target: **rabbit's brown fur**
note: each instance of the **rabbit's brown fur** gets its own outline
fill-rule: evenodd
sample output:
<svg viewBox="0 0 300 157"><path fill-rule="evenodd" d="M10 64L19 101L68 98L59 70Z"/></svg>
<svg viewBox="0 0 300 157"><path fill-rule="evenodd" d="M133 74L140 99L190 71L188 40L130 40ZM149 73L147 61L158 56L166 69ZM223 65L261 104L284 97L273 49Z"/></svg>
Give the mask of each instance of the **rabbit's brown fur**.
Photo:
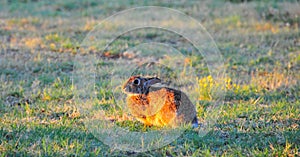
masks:
<svg viewBox="0 0 300 157"><path fill-rule="evenodd" d="M193 126L197 125L196 111L194 106L186 95L182 92L171 88L163 87L156 87L150 86L161 81L157 78L143 78L139 76L132 76L125 84L123 88L128 95L127 100L127 104L130 111L133 116L146 125L163 126L177 126L181 124L186 123L192 122Z"/></svg>

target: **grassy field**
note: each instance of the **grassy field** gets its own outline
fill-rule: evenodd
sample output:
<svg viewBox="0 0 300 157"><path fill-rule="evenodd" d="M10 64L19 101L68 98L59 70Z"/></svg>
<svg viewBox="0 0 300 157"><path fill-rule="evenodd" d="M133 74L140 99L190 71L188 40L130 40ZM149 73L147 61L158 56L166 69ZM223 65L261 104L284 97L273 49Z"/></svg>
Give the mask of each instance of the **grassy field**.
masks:
<svg viewBox="0 0 300 157"><path fill-rule="evenodd" d="M299 1L258 1L242 2L238 0L208 1L174 1L136 1L128 0L107 2L92 0L84 1L70 1L9 0L0 2L0 156L142 156L300 156L300 6ZM213 128L204 136L200 136L197 130L188 128L174 141L164 147L146 152L124 151L109 147L95 137L86 125L85 118L96 118L81 111L74 103L74 85L72 81L73 67L76 63L75 55L80 52L80 45L88 33L102 20L122 10L139 6L161 6L176 9L198 20L206 29L215 41L223 57L226 76L223 81L224 98ZM216 86L220 87L211 76L204 59L191 44L180 35L161 30L147 28L125 33L113 43L108 51L101 53L97 62L98 72L96 76L96 97L91 104L93 111L105 110L105 115L119 126L133 131L144 132L161 129L153 127L145 127L127 114L126 105L117 106L115 102L124 103L124 94L120 93L120 99L114 99L119 90L106 90L115 87L120 87L126 76L124 71L134 63L144 60L153 59L149 54L153 53L155 57L161 57L158 52L168 50L164 47L152 51L151 47L141 46L146 53L139 56L133 51L125 51L124 46L129 49L145 42L157 42L169 45L180 51L184 56L185 62L177 68L142 66L131 73L149 75L158 74L166 81L172 82L176 78L175 86L185 91L190 91L191 98L196 105L199 121L204 122L209 115L208 109L216 98L212 92ZM90 45L89 51L97 52L97 46ZM179 25L180 29L190 29L190 25ZM115 27L107 25L106 30L113 32ZM103 42L111 37L109 32L103 38ZM179 75L183 71L191 75L183 77ZM110 83L112 75L114 84ZM187 71L190 67L195 71Z"/></svg>

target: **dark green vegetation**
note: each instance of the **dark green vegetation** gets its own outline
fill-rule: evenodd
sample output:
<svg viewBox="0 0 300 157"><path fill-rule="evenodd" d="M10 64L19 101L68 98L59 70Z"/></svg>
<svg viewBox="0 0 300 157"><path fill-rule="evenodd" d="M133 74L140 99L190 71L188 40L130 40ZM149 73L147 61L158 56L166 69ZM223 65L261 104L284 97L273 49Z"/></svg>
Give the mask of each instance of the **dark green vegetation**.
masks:
<svg viewBox="0 0 300 157"><path fill-rule="evenodd" d="M221 155L228 156L299 156L300 146L300 37L299 31L300 23L300 6L298 1L252 1L241 4L239 0L227 1L189 1L184 3L164 1L133 1L129 0L104 2L95 0L81 1L69 1L9 0L0 2L0 141L0 155L5 156L17 155L66 156L76 155L83 156L95 155L100 156L110 155L119 156L131 155L136 156L217 156ZM170 144L159 149L144 153L135 153L111 149L98 140L88 131L83 122L83 116L73 104L73 89L71 77L74 63L74 54L78 51L78 47L86 35L101 20L122 10L142 5L156 5L177 9L198 20L207 30L215 40L223 56L227 73L225 98L222 110L213 130L203 137L198 136L196 131L188 129L176 140ZM164 42L176 48L189 58L187 64L195 69L198 77L195 81L199 86L199 102L197 106L200 121L210 113L204 112L213 98L210 94L211 86L216 86L209 75L206 65L201 56L191 56L196 53L194 48L187 49L190 45L179 36L173 35L169 32L142 29L138 31L127 33L114 42L115 48L127 42L129 47L146 41ZM115 107L111 91L105 90L111 84L106 78L107 73L100 73L96 82L98 102L94 109L101 108L107 110L109 115L122 109ZM102 68L110 67L120 58L131 58L129 54L113 50L102 54L103 60L96 64ZM124 121L117 124L136 131L149 129L136 122ZM91 51L98 48L91 47Z"/></svg>

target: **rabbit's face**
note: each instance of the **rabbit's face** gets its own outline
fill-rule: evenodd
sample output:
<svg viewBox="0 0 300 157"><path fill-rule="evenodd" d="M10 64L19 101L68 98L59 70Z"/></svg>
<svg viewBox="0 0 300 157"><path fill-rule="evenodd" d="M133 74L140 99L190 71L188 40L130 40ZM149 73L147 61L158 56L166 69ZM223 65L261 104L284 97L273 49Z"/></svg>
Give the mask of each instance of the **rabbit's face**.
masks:
<svg viewBox="0 0 300 157"><path fill-rule="evenodd" d="M161 82L161 80L157 78L145 78L138 76L133 76L128 79L128 81L124 84L123 88L124 92L128 94L147 94L149 91L149 87L154 84L157 83Z"/></svg>

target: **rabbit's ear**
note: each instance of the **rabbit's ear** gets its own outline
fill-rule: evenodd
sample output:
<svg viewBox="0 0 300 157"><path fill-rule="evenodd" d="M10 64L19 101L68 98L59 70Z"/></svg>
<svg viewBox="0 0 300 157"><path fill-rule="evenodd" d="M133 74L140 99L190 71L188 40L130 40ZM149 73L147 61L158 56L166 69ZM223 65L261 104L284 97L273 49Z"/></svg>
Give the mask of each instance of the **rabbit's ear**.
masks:
<svg viewBox="0 0 300 157"><path fill-rule="evenodd" d="M148 88L149 87L154 84L159 83L162 81L158 78L149 78L148 80L144 82L144 87Z"/></svg>

